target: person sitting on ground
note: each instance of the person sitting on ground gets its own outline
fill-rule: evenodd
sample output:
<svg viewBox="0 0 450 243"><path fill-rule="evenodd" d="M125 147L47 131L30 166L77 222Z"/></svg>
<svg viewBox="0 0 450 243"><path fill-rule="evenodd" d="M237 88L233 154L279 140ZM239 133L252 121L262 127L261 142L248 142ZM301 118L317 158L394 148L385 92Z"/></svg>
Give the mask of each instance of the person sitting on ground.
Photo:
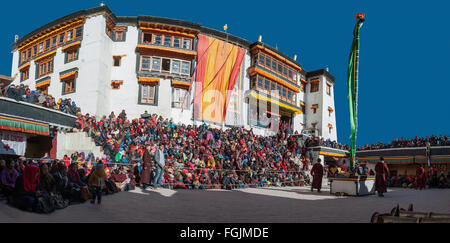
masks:
<svg viewBox="0 0 450 243"><path fill-rule="evenodd" d="M2 169L0 175L0 189L3 194L7 199L8 204L11 200L11 197L14 191L15 186L17 178L18 178L18 172L14 169L13 162L12 160L8 160L8 162L6 162L6 168Z"/></svg>
<svg viewBox="0 0 450 243"><path fill-rule="evenodd" d="M16 181L15 189L13 193L13 205L17 207L22 210L35 211L37 204L37 199L43 194L38 190L39 184L39 179L40 171L39 167L32 165L27 165L24 169L23 175L19 176Z"/></svg>

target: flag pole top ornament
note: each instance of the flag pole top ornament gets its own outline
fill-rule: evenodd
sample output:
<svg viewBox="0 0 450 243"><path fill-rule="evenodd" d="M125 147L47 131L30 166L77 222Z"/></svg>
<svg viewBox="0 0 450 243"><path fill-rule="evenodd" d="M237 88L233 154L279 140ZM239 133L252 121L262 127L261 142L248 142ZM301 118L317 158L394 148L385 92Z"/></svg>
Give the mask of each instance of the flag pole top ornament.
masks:
<svg viewBox="0 0 450 243"><path fill-rule="evenodd" d="M357 15L356 13L356 18L357 20L361 20L364 21L365 19L365 14L362 14L358 13Z"/></svg>

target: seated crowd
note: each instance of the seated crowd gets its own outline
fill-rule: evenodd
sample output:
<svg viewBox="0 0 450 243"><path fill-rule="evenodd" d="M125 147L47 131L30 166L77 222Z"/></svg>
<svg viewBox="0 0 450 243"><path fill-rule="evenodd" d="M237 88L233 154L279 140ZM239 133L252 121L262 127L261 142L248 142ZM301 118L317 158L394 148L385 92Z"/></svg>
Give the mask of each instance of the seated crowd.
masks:
<svg viewBox="0 0 450 243"><path fill-rule="evenodd" d="M75 102L69 98L65 99L60 98L56 103L55 97L51 95L44 94L41 90L31 91L29 87L22 84L19 85L11 85L8 87L0 87L0 96L2 96L20 101L38 105L48 108L58 110L65 113L75 115L80 114L80 108L76 106Z"/></svg>
<svg viewBox="0 0 450 243"><path fill-rule="evenodd" d="M372 150L380 149L399 148L416 147L439 146L450 146L450 140L447 135L441 136L443 135L437 136L433 135L431 136L427 136L426 138L418 137L407 139L402 138L393 140L390 144L386 144L379 142L375 144L367 145L361 146L363 147L358 147L357 151Z"/></svg>
<svg viewBox="0 0 450 243"><path fill-rule="evenodd" d="M145 113L140 119L128 120L124 110L117 116L112 112L109 116L99 120L87 114L78 118L77 127L88 134L96 144L102 148L105 156L104 160L105 164L120 163L132 165L134 180L143 187L160 185L159 183L166 187L192 189L224 188L228 189L255 186L277 185L282 186L304 185L310 181L307 172L309 160L309 155L296 137L290 136L288 126L284 125L277 135L273 137L256 136L252 130L240 128L224 130L209 127L205 124L198 126L179 124L174 124L171 120ZM151 169L156 168L155 153L161 146L165 159L165 163L161 182L152 183L151 176L156 173Z"/></svg>
<svg viewBox="0 0 450 243"><path fill-rule="evenodd" d="M330 139L326 139L318 137L311 137L313 138L308 138L305 142L305 146L308 147L314 147L319 146L332 148L344 150L350 150L350 147L347 145L342 144L338 143L335 141L331 141Z"/></svg>
<svg viewBox="0 0 450 243"><path fill-rule="evenodd" d="M406 173L403 175L393 175L387 178L387 182L389 187L417 188L418 189L422 187L425 188L450 188L450 171L446 176L442 170L439 175L435 169L431 169L430 173L425 172L423 177L420 178L416 176L406 175ZM424 182L420 182L421 179Z"/></svg>
<svg viewBox="0 0 450 243"><path fill-rule="evenodd" d="M38 160L33 160L20 158L15 160L0 160L0 198L7 201L8 204L23 210L31 211L41 213L49 213L55 210L64 208L71 204L82 203L89 199L92 195L91 203L94 203L97 198L100 205L102 193L110 194L118 191L114 183L106 175L104 169L104 165L101 161L97 161L96 166L87 171L86 165L80 166L75 162L60 160L50 160L48 156Z"/></svg>

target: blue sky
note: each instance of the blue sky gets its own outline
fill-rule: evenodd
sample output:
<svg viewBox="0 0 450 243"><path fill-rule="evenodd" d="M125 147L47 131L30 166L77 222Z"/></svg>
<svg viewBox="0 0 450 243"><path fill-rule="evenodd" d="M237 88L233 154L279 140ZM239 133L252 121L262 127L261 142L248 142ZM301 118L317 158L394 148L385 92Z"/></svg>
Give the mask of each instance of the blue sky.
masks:
<svg viewBox="0 0 450 243"><path fill-rule="evenodd" d="M277 45L279 50L292 57L297 53L299 61L307 71L329 67L331 73L336 77L335 94L338 140L343 143L349 143L350 132L346 84L346 71L356 13L366 13L366 21L361 31L358 145L380 141L388 142L395 138L446 134L450 135L450 79L448 70L450 66L450 36L447 13L450 5L447 1L339 1L237 1L233 0L221 1L182 1L104 0L105 4L118 16L131 16L144 15L165 17L195 22L204 26L220 30L227 24L229 33L251 41L256 41L259 35L263 35L263 42L272 46ZM69 5L62 1L8 1L2 2L3 11L0 17L3 24L3 36L0 40L0 74L11 75L11 48L15 34L22 36L58 18L80 10L99 6L101 1L93 0L84 0L72 1Z"/></svg>

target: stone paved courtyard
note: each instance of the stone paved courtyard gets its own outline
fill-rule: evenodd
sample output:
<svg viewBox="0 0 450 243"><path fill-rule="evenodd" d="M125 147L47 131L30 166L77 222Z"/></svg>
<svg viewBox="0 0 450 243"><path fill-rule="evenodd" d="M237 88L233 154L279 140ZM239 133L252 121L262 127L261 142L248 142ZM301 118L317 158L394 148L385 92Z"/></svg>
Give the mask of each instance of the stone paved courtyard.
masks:
<svg viewBox="0 0 450 243"><path fill-rule="evenodd" d="M139 189L131 192L122 192L104 197L102 205L92 205L88 203L73 205L65 209L56 211L49 215L44 215L20 211L7 205L4 201L0 202L0 222L109 222L133 222L198 223L294 223L323 222L349 222L368 223L374 212L389 212L397 204L406 209L409 203L414 203L414 211L450 213L450 189L431 189L420 191L409 189L391 188L383 199L376 196L356 197L337 197L329 194L329 190L325 188L321 193L316 192L311 193L307 187L293 187L291 188L266 188L234 190L233 191L217 190L198 191L194 190L173 190L163 189L143 191Z"/></svg>

